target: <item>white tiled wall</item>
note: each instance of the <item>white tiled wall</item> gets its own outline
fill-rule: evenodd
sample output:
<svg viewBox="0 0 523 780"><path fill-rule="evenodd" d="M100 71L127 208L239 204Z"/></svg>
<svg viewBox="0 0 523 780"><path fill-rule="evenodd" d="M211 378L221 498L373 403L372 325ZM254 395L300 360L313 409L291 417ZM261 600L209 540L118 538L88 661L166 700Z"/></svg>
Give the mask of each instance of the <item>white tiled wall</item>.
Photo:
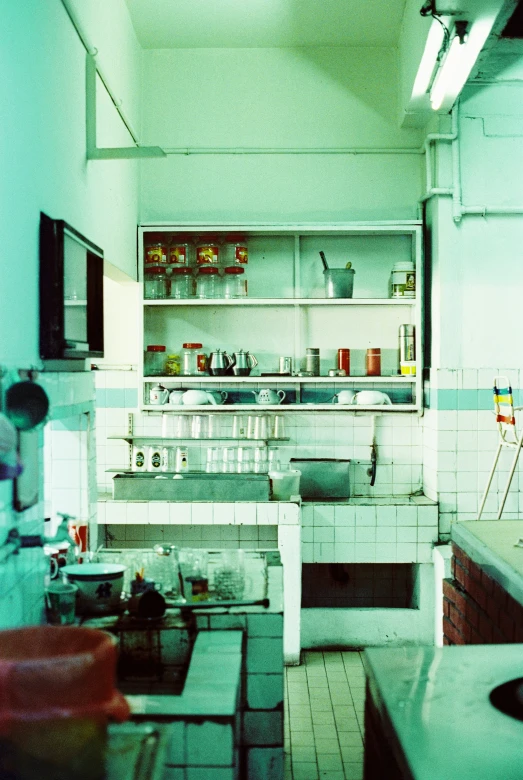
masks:
<svg viewBox="0 0 523 780"><path fill-rule="evenodd" d="M371 488L367 471L370 465L371 425L369 414L329 413L302 414L294 413L285 415L286 433L290 440L278 446L282 463L287 463L291 457L331 457L351 459L351 490L353 495L366 496L408 495L422 488L422 428L419 418L413 414L381 413L377 416L376 435L378 450L378 466L375 486ZM111 492L113 475L106 469L129 467L129 447L126 442L106 438L127 432L128 414L133 413L135 435L160 436L167 431L161 417L173 417L159 413L142 413L137 411L139 390L136 371L95 371L97 393L97 473L99 490ZM191 469L204 469L208 442L190 444L189 456ZM223 419L231 423L231 415L222 415Z"/></svg>
<svg viewBox="0 0 523 780"><path fill-rule="evenodd" d="M517 369L494 368L475 370L432 370L430 377L430 409L426 410L423 420L423 487L426 495L439 501L440 533L444 538L448 537L452 522L476 519L483 492L486 486L499 438L493 410L492 384L495 375L507 375L513 386L516 406L522 399L523 372ZM514 450L503 449L483 513L482 519L495 519L507 479ZM503 519L521 519L523 515L523 457L520 457L503 512ZM522 419L516 411L516 419L521 430Z"/></svg>
<svg viewBox="0 0 523 780"><path fill-rule="evenodd" d="M47 567L42 548L20 550L18 555L11 555L4 564L0 564L0 574L2 585L0 596L0 628L6 628L39 623L43 620L43 599L44 579ZM91 373L44 373L39 376L38 381L45 388L50 400L49 419L55 422L94 413L94 385ZM22 513L13 510L13 485L11 481L0 482L0 541L4 540L10 528L16 527L21 535L43 534L45 510L44 491L44 467L45 463L44 428L39 429L39 502ZM96 485L94 479L94 447L91 447L86 479L91 475L91 483L87 490L89 497L88 516L93 522L96 510L95 497ZM63 501L61 511L68 512L68 501ZM78 476L77 484L81 484L82 477Z"/></svg>

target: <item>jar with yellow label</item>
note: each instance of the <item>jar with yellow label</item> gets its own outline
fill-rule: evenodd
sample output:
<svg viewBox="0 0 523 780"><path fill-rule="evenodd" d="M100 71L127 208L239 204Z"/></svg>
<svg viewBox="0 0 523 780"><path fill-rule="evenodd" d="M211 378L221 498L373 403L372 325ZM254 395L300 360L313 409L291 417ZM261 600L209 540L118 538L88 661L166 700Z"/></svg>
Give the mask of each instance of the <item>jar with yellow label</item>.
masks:
<svg viewBox="0 0 523 780"><path fill-rule="evenodd" d="M244 236L228 235L223 247L224 263L227 268L234 265L241 266L245 266L248 262L248 248Z"/></svg>
<svg viewBox="0 0 523 780"><path fill-rule="evenodd" d="M178 376L180 373L180 354L169 354L166 359L165 368L166 375L171 376Z"/></svg>
<svg viewBox="0 0 523 780"><path fill-rule="evenodd" d="M146 267L161 266L165 266L167 263L167 243L164 236L159 233L149 233L145 235L144 244L144 258Z"/></svg>
<svg viewBox="0 0 523 780"><path fill-rule="evenodd" d="M196 247L196 262L197 266L218 266L219 262L219 247L217 241L207 239L199 242Z"/></svg>

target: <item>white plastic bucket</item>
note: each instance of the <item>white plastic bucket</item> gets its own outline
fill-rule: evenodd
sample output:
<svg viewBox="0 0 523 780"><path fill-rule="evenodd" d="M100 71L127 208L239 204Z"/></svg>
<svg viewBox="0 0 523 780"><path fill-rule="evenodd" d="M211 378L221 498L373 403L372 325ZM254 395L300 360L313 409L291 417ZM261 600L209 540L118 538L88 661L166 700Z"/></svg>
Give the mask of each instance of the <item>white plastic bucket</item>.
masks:
<svg viewBox="0 0 523 780"><path fill-rule="evenodd" d="M272 496L273 500L284 501L289 501L291 497L299 495L301 473L299 470L291 469L286 471L269 471L269 477L271 481L272 489Z"/></svg>

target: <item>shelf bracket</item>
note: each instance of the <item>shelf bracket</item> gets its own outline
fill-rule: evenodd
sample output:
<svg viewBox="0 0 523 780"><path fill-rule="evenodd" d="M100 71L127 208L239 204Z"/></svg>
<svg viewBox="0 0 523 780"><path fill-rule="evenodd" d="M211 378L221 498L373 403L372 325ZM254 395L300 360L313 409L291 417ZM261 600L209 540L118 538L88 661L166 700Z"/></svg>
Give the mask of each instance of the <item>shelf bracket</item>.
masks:
<svg viewBox="0 0 523 780"><path fill-rule="evenodd" d="M167 157L165 151L159 147L143 147L139 146L129 147L97 147L96 138L96 120L97 116L96 105L96 91L97 69L94 57L87 52L86 59L86 156L88 160L135 159Z"/></svg>

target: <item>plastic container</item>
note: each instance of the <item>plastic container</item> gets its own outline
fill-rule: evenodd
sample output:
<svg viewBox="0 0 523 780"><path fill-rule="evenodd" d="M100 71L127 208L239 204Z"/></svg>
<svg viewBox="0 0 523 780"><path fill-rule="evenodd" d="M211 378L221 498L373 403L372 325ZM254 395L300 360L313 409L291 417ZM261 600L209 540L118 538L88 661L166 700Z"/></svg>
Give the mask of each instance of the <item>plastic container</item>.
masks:
<svg viewBox="0 0 523 780"><path fill-rule="evenodd" d="M228 299L233 298L238 298L247 297L248 293L248 283L244 268L239 266L229 266L224 269L223 290L223 297Z"/></svg>
<svg viewBox="0 0 523 780"><path fill-rule="evenodd" d="M197 266L218 266L219 262L219 248L218 243L213 240L209 239L207 240L203 240L196 245L196 262Z"/></svg>
<svg viewBox="0 0 523 780"><path fill-rule="evenodd" d="M391 297L395 298L399 297L414 298L416 294L416 279L415 266L412 261L401 261L394 264L391 275Z"/></svg>
<svg viewBox="0 0 523 780"><path fill-rule="evenodd" d="M144 245L144 256L145 266L156 266L161 265L165 266L167 263L167 246L166 237L162 234L155 233L145 234Z"/></svg>
<svg viewBox="0 0 523 780"><path fill-rule="evenodd" d="M292 469L285 471L269 471L269 476L272 488L272 496L273 500L284 501L289 501L294 496L298 496L300 492L300 483L301 473L299 470Z"/></svg>
<svg viewBox="0 0 523 780"><path fill-rule="evenodd" d="M328 269L323 271L325 286L325 298L352 298L355 272L352 268L346 269Z"/></svg>
<svg viewBox="0 0 523 780"><path fill-rule="evenodd" d="M176 267L172 269L172 273L170 285L170 298L181 299L192 298L195 294L195 282L192 271L189 267Z"/></svg>
<svg viewBox="0 0 523 780"><path fill-rule="evenodd" d="M228 236L223 247L223 252L224 262L226 266L238 265L239 266L245 266L248 262L248 248L244 237L240 236Z"/></svg>
<svg viewBox="0 0 523 780"><path fill-rule="evenodd" d="M169 282L165 270L160 267L154 267L150 268L146 268L144 274L144 299L163 299L168 297L168 292Z"/></svg>
<svg viewBox="0 0 523 780"><path fill-rule="evenodd" d="M2 695L0 705L0 777L14 780L99 780L105 777L105 755L107 739L107 724L110 719L122 722L129 718L130 711L127 702L115 687L117 654L116 640L105 632L76 626L34 626L3 632L0 647L0 674L2 681Z"/></svg>
<svg viewBox="0 0 523 780"><path fill-rule="evenodd" d="M196 281L196 297L202 299L215 298L220 297L220 280L218 268L210 266L200 267Z"/></svg>
<svg viewBox="0 0 523 780"><path fill-rule="evenodd" d="M160 376L164 375L165 369L166 354L166 349L165 345L148 345L144 354L144 376Z"/></svg>
<svg viewBox="0 0 523 780"><path fill-rule="evenodd" d="M203 375L207 375L207 356L202 350L202 343L188 342L183 344L182 361L181 371L182 375L190 376Z"/></svg>

